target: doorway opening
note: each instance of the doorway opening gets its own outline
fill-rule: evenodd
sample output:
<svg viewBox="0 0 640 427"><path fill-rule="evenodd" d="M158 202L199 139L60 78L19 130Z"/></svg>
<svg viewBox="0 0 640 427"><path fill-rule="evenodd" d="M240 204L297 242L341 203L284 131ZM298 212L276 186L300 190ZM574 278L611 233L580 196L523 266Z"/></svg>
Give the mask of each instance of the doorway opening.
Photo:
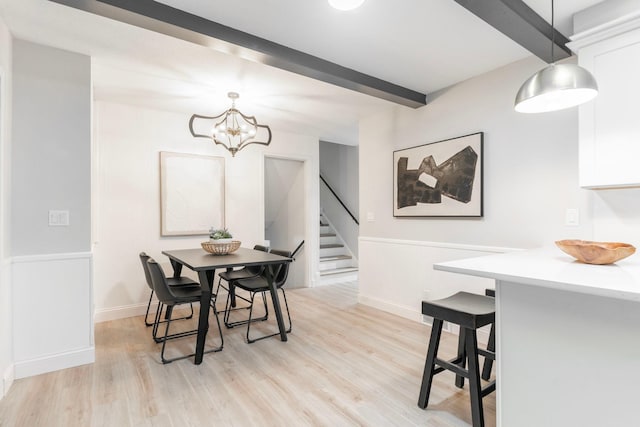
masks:
<svg viewBox="0 0 640 427"><path fill-rule="evenodd" d="M307 228L307 207L305 191L305 162L300 160L283 158L265 157L264 175L265 195L265 238L268 242L271 249L283 249L293 252L304 241ZM287 288L309 287L307 251L303 245L295 256L295 261L291 264L287 281Z"/></svg>

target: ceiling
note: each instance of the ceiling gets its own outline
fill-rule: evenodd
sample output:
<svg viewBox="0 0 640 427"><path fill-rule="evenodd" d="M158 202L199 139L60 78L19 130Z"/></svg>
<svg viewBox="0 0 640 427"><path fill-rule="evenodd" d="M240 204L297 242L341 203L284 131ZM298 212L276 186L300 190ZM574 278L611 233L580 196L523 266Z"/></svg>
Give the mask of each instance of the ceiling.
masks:
<svg viewBox="0 0 640 427"><path fill-rule="evenodd" d="M236 106L246 114L255 115L260 122L279 130L316 136L323 140L347 144L358 144L357 128L359 119L391 108L405 108L384 100L261 64L243 54L238 55L226 48L216 49L174 38L45 0L0 0L0 15L15 37L92 56L94 95L97 100L120 102L185 113L185 124L192 113L207 115L217 114L229 107L227 92L236 90L241 96ZM346 13L332 9L325 0L160 0L159 2L418 92L428 94L531 55L528 51L452 0L405 0L401 2L366 0L361 8ZM555 6L556 28L566 36L572 35L572 14L600 2L597 0L557 0ZM549 0L525 0L530 7L549 22L551 13Z"/></svg>

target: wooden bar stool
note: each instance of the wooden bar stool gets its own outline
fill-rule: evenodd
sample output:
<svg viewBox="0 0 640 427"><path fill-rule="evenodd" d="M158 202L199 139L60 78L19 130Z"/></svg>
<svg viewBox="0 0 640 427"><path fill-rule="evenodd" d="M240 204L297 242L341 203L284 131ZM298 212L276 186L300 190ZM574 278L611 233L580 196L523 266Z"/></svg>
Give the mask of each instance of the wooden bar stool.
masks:
<svg viewBox="0 0 640 427"><path fill-rule="evenodd" d="M478 348L476 329L495 322L495 305L494 298L465 292L459 292L451 296L440 300L422 302L422 314L433 317L433 323L418 402L418 406L423 409L427 407L434 375L449 369L456 374L456 386L461 388L464 384L464 378L469 379L469 388L473 427L484 427L484 416L481 398L495 390L495 380L482 389L480 381L480 369L478 359L478 354L495 360L495 352ZM458 353L454 359L446 361L437 357L441 334L444 321L460 326ZM467 363L469 368L464 368Z"/></svg>
<svg viewBox="0 0 640 427"><path fill-rule="evenodd" d="M490 378L494 359L486 357L483 364L483 369L481 375L481 379L488 381ZM491 324L490 333L487 346L487 351L495 352L495 322ZM495 289L487 288L484 295L495 298Z"/></svg>

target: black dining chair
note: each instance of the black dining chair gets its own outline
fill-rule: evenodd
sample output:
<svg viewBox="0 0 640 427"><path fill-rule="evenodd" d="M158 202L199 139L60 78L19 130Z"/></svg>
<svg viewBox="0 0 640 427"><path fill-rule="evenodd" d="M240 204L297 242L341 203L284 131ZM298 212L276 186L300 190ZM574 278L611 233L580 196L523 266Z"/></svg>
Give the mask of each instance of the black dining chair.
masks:
<svg viewBox="0 0 640 427"><path fill-rule="evenodd" d="M164 357L166 345L169 340L195 335L198 333L198 329L171 334L169 334L170 325L173 320L172 315L175 307L184 304L193 304L201 301L202 294L202 290L200 286L196 287L173 287L169 286L167 279L160 265L154 260L150 258L147 263L154 291L158 299L166 308L165 330L164 335L160 340L162 344L161 355L162 364L170 363L176 360L184 359L195 355L195 353L180 356L169 359ZM216 352L222 350L223 344L223 338L222 331L215 304L215 295L212 294L212 299L210 302L217 324L220 337L220 346L204 351L204 353ZM157 312L154 328L156 331L160 322L161 313ZM208 324L203 327L208 327Z"/></svg>
<svg viewBox="0 0 640 427"><path fill-rule="evenodd" d="M231 286L241 289L249 293L249 298L242 298L249 302L249 315L248 319L232 322L229 321L229 311L231 304L231 300L230 295L227 296L226 309L224 320L225 326L231 328L240 325L247 324L246 338L248 343L252 343L256 341L271 337L279 334L279 332L262 336L254 339L250 339L250 331L251 323L268 320L268 310L267 301L265 293L269 292L268 282L266 276L266 270L259 275L251 278L232 280ZM281 291L283 295L289 325L285 333L290 333L292 329L292 323L284 288L288 275L290 262L286 262L272 267L274 274L274 282L276 289ZM261 294L265 311L264 316L257 318L253 318L254 301L257 294ZM273 254L289 258L292 256L290 251L274 249L270 251Z"/></svg>
<svg viewBox="0 0 640 427"><path fill-rule="evenodd" d="M243 309L247 309L249 306L245 306L236 308L236 297L232 283L235 280L252 278L262 274L265 266L246 266L238 270L228 269L227 271L219 273L219 279L215 294L219 295L220 288L224 289L231 298L231 306L230 310ZM265 252L269 252L269 248L262 245L255 245L253 249ZM248 303L249 300L241 297L239 297ZM225 305L223 313L226 313L227 309ZM226 286L222 284L223 279L227 284Z"/></svg>
<svg viewBox="0 0 640 427"><path fill-rule="evenodd" d="M139 255L145 276L146 282L151 291L144 320L147 327L154 326L154 332L157 331L157 327L156 322L149 322L148 315L149 315L151 303L154 295L154 291L148 266L147 262L151 257L142 251ZM199 289L201 285L189 278L181 276L176 278L174 277L167 278L167 284L171 287L190 287ZM184 317L172 320L183 320L192 318L193 314L193 307L191 304L191 311L189 315ZM161 313L163 310L163 304L159 301L156 309L156 313ZM160 339L154 334L154 340L160 343Z"/></svg>

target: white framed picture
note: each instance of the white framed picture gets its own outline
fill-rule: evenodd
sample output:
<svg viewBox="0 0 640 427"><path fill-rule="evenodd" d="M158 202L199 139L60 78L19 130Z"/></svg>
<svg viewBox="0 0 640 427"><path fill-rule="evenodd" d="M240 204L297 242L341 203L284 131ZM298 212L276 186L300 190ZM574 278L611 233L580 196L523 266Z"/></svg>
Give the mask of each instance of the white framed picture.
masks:
<svg viewBox="0 0 640 427"><path fill-rule="evenodd" d="M202 235L208 235L210 227L225 228L225 161L223 157L208 156L168 152L160 152L161 228L161 236Z"/></svg>

